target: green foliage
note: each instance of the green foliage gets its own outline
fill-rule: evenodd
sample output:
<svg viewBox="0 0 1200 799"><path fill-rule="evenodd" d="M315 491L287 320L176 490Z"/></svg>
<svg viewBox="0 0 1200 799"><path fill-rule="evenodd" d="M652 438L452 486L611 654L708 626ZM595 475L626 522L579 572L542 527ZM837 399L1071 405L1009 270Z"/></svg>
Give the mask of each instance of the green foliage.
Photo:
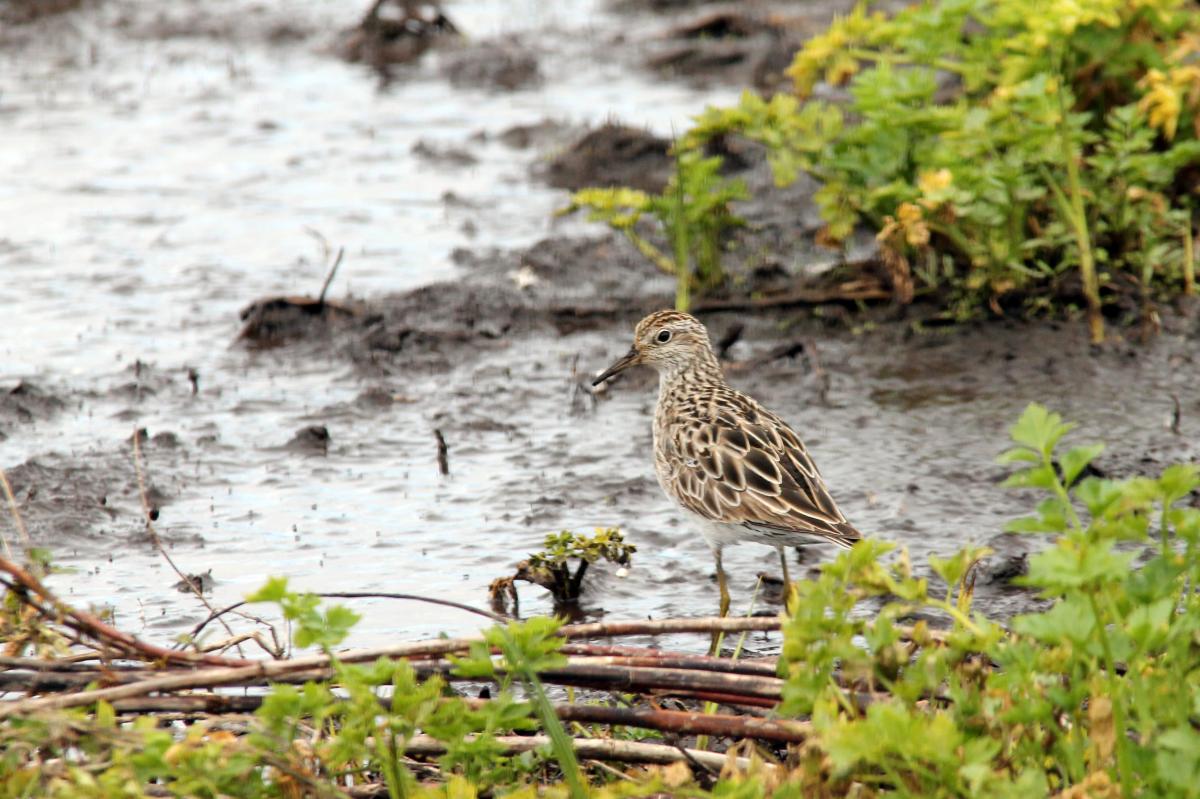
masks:
<svg viewBox="0 0 1200 799"><path fill-rule="evenodd" d="M1102 293L1133 283L1146 296L1193 290L1192 212L1195 198L1175 175L1200 159L1200 64L1200 19L1183 0L1101 0L1048 5L1031 0L925 0L889 16L862 5L804 44L789 70L797 92L765 100L748 91L735 108L709 108L682 139L679 157L698 152L715 136L736 133L765 144L777 181L787 183L806 170L824 183L815 198L827 225L819 240L840 243L861 223L872 227L892 260L917 279L919 290L945 297L954 316L965 316L1012 293L1032 311L1050 304L1052 290L1077 271L1089 307L1093 338L1103 335L1099 315ZM847 86L848 99L840 104L808 98L818 81Z"/></svg>
<svg viewBox="0 0 1200 799"><path fill-rule="evenodd" d="M911 576L906 557L883 565L884 545L867 540L825 567L817 579L800 583L785 634L781 671L786 678L783 712L811 716L815 728L814 751L795 776L806 795L829 795L868 784L876 795L920 797L1200 796L1200 735L1194 729L1200 677L1200 599L1192 588L1200 577L1200 511L1183 503L1200 485L1195 465L1170 466L1156 479L1105 480L1083 474L1102 448L1097 445L1058 450L1072 426L1041 406L1031 405L1010 431L1015 445L1000 460L1019 467L1007 485L1043 493L1035 515L1012 523L1010 530L1055 535L1049 546L1031 557L1024 583L1055 602L1048 611L1014 617L1010 632L969 611L969 573L982 552L967 551L932 564L953 590L944 598L930 596L924 581ZM953 626L939 643L922 622L902 636L896 622L917 610L945 614ZM882 608L863 614L861 602L885 597ZM854 692L877 692L864 710Z"/></svg>
<svg viewBox="0 0 1200 799"><path fill-rule="evenodd" d="M279 604L285 618L295 625L294 642L297 647L304 648L315 645L326 651L342 642L360 618L357 613L341 605L331 605L325 611L320 610L321 598L308 592L300 594L288 591L286 578L273 577L258 591L247 597L247 602L273 602Z"/></svg>
<svg viewBox="0 0 1200 799"><path fill-rule="evenodd" d="M560 620L538 617L523 623L512 622L504 627L494 627L485 633L485 642L473 644L468 658L455 660L457 674L468 677L500 677L501 691L510 691L514 676L522 683L543 728L550 739L552 752L563 774L572 799L583 799L587 794L587 788L570 740L536 673L565 663L565 657L558 652L563 640L556 634L561 625ZM500 671L491 656L491 648L498 650L501 656Z"/></svg>
<svg viewBox="0 0 1200 799"><path fill-rule="evenodd" d="M622 532L615 528L598 528L592 536L577 535L569 531L546 535L543 550L531 555L520 567L517 577L542 585L551 591L556 601L562 603L576 602L581 595L583 579L590 565L601 559L622 566L628 566L637 546L625 543Z"/></svg>
<svg viewBox="0 0 1200 799"><path fill-rule="evenodd" d="M510 793L535 784L546 768L542 752L506 755L496 736L544 728L553 740L552 748L573 797L582 797L586 788L571 745L535 673L562 663L557 621L542 618L487 631L487 640L458 664L464 673L498 678L500 688L489 702L474 705L454 694L439 675L422 680L408 661L385 659L362 665L334 662L333 681L273 685L244 736L220 729L212 722L193 723L184 731L158 727L153 716L120 723L112 707L102 702L92 712L74 711L0 723L0 796L140 798L150 782L178 797L284 797L341 795L333 786L345 774L383 782L390 797L471 799L479 793ZM317 641L330 641L345 632L337 613L317 613L302 598L287 591L283 580L272 579L256 596L272 599L289 608L304 607L293 619L310 626L305 635ZM420 733L443 742L447 751L436 762L448 779L444 788L422 788L404 761L407 742ZM516 699L513 680L522 685L531 702ZM489 648L500 650L494 663Z"/></svg>
<svg viewBox="0 0 1200 799"><path fill-rule="evenodd" d="M687 311L692 292L710 290L724 281L725 275L721 263L722 237L728 229L743 223L730 209L730 203L748 196L741 180L725 180L719 175L722 159L718 157L705 158L700 152L684 151L676 158L676 172L660 196L626 188L588 188L575 193L566 212L587 208L590 220L603 222L622 233L657 267L677 278L676 308ZM660 233L670 246L666 253L642 235L636 227L645 215L654 216Z"/></svg>

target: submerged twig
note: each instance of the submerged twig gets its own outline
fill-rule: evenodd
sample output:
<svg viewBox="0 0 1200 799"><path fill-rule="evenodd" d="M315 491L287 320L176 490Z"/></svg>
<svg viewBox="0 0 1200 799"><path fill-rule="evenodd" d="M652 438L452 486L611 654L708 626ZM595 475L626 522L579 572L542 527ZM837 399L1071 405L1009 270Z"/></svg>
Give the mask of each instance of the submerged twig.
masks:
<svg viewBox="0 0 1200 799"><path fill-rule="evenodd" d="M435 428L433 432L437 443L437 463L440 475L444 477L449 475L448 456L448 448L444 437L440 429Z"/></svg>

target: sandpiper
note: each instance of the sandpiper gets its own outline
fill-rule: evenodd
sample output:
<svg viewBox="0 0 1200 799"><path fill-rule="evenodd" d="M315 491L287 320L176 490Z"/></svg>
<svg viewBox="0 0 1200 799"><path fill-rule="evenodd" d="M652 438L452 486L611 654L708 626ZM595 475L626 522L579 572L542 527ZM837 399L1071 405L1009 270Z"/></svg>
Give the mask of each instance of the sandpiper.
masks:
<svg viewBox="0 0 1200 799"><path fill-rule="evenodd" d="M723 547L747 541L775 546L779 554L787 590L791 590L785 548L823 542L850 547L862 537L840 511L798 435L784 421L750 397L728 386L704 326L689 314L666 309L648 315L636 325L633 347L594 380L593 386L639 363L654 367L661 377L653 427L655 466L661 489L695 521L697 528L714 552L720 595L720 616L728 614L730 598L722 560Z"/></svg>

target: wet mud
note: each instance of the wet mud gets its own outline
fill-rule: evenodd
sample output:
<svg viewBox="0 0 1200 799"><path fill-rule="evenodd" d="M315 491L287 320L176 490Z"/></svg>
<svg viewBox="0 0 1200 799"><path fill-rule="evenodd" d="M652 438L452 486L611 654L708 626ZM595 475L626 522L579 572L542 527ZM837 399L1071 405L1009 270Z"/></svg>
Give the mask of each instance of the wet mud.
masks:
<svg viewBox="0 0 1200 799"><path fill-rule="evenodd" d="M589 570L580 609L586 617L707 616L717 607L711 554L658 490L650 458L654 375L635 370L595 392L590 378L628 347L634 322L673 301L673 279L653 269L625 240L574 218L554 218L571 188L607 182L661 189L669 175L668 136L716 96L685 79L665 82L637 58L611 59L610 44L621 37L629 54L659 45L627 22L638 10L578 9L586 36L568 14L532 15L527 28L511 28L505 4L447 5L456 25L474 36L408 64L407 80L382 88L370 69L333 58L322 35L354 23L306 3L291 22L302 38L273 38L279 18L255 17L253 36L194 19L196 35L153 34L154 14L109 0L96 24L125 19L95 45L113 83L97 90L91 68L15 45L0 56L33 60L28 80L53 78L65 100L48 100L31 87L2 99L12 140L43 169L0 200L0 211L22 223L2 234L3 300L21 334L3 343L0 377L0 454L33 541L71 569L52 579L65 598L106 608L130 631L170 638L206 615L148 541L130 439L138 429L157 532L186 573L209 576L213 603L237 601L272 575L287 575L299 589L421 592L486 608L489 585L538 549L546 532L618 526L638 549L627 577L600 565ZM817 248L811 183L776 190L760 150L737 141L722 143L731 175L747 180L754 198L735 209L748 221L728 242L732 283L700 307L733 382L781 414L802 434L846 514L863 530L907 548L923 575L927 556L985 542L995 550L977 581L977 608L1000 619L1036 605L1013 581L1041 540L999 534L1006 520L1030 511L1036 498L999 488L1008 427L1029 401L1041 401L1081 424L1076 440L1109 442L1096 468L1118 478L1200 458L1200 401L1195 394L1196 311L1164 309L1161 334L1092 350L1082 324L992 322L921 332L884 299L859 303L805 296L757 307L751 299L873 260L870 240L843 254ZM355 643L473 631L478 621L454 611L366 600ZM776 612L779 599L774 551L748 544L727 554L736 612L746 612L760 573L766 581L755 611ZM534 83L472 74L468 54L519 41L538 41ZM655 23L680 32L707 13L705 42L773 35L693 7L662 12ZM161 127L162 138L98 153L81 149L77 124L105 133ZM121 87L141 74L144 47L184 65L135 97ZM325 299L302 296L328 274L330 242L347 256ZM542 587L518 584L522 614L555 610ZM809 573L834 552L797 553L795 574ZM216 171L165 154L193 148ZM576 73L605 76L584 98ZM778 637L753 640L758 652L777 646ZM203 13L185 2L172 20ZM447 65L466 58L458 83Z"/></svg>
<svg viewBox="0 0 1200 799"><path fill-rule="evenodd" d="M669 157L670 141L648 131L614 123L606 123L600 127L589 131L552 159L545 167L536 173L553 187L574 190L590 187L604 187L625 186L653 193L659 193L664 189L671 175L672 163Z"/></svg>

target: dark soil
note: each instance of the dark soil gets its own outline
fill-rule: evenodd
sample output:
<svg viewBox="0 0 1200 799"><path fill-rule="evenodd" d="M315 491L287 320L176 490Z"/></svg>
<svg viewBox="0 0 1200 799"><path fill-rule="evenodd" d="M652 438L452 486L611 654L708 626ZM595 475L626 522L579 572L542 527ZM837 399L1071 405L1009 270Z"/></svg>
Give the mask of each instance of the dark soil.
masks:
<svg viewBox="0 0 1200 799"><path fill-rule="evenodd" d="M75 10L83 4L84 0L0 0L0 23L15 25L25 24L44 17Z"/></svg>
<svg viewBox="0 0 1200 799"><path fill-rule="evenodd" d="M671 174L672 164L668 154L670 142L646 131L613 123L608 123L587 133L537 171L550 186L574 190L591 187L626 186L658 194L665 188Z"/></svg>
<svg viewBox="0 0 1200 799"><path fill-rule="evenodd" d="M14 427L38 420L46 420L51 418L66 406L66 401L49 391L36 384L21 380L14 386L6 390L0 390L0 440L7 437Z"/></svg>
<svg viewBox="0 0 1200 799"><path fill-rule="evenodd" d="M663 35L646 62L648 67L660 74L697 83L706 83L716 80L750 86L764 92L782 91L787 81L784 71L808 34L805 26L778 16L732 9L700 14L672 28Z"/></svg>

